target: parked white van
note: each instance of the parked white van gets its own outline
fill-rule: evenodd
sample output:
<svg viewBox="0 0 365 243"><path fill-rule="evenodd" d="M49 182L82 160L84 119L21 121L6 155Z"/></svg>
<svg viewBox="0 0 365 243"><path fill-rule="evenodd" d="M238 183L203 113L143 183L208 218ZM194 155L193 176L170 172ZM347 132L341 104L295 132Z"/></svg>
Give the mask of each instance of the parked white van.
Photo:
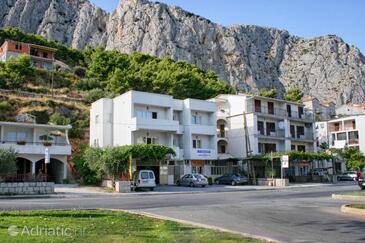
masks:
<svg viewBox="0 0 365 243"><path fill-rule="evenodd" d="M135 171L132 176L132 183L131 183L133 191L134 190L136 190L145 188L150 190L153 191L156 186L155 176L153 171L151 170L141 170L139 171Z"/></svg>

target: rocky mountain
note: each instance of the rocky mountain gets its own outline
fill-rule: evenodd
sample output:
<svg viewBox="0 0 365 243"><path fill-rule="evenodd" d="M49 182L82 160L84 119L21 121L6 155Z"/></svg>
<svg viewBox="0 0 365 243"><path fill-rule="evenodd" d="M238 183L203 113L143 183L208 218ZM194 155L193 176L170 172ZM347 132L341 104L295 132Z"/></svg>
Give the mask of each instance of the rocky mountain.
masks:
<svg viewBox="0 0 365 243"><path fill-rule="evenodd" d="M127 53L137 51L159 56L169 56L176 60L185 60L207 70L212 70L236 87L245 91L266 88L276 88L282 94L285 89L295 86L300 87L306 94L334 101L339 104L350 102L365 102L365 58L356 47L350 46L337 36L330 35L311 39L307 39L291 36L284 30L248 25L222 26L177 7L171 7L165 4L143 0L122 0L118 8L109 14L85 0L1 0L0 5L0 26L15 26L25 31L39 34L76 48L82 48L88 45L93 46L97 45Z"/></svg>

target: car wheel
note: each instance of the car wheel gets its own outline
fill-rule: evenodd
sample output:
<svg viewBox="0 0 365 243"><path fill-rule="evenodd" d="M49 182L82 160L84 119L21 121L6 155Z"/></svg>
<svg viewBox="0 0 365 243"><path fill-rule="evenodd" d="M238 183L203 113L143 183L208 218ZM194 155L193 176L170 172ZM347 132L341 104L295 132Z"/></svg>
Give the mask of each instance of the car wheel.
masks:
<svg viewBox="0 0 365 243"><path fill-rule="evenodd" d="M360 186L361 190L365 190L365 187L361 187Z"/></svg>
<svg viewBox="0 0 365 243"><path fill-rule="evenodd" d="M177 181L177 186L181 186L181 185L180 181Z"/></svg>
<svg viewBox="0 0 365 243"><path fill-rule="evenodd" d="M221 181L217 180L216 179L215 184L219 185L221 183L219 182Z"/></svg>
<svg viewBox="0 0 365 243"><path fill-rule="evenodd" d="M207 186L206 185L202 185L203 188Z"/></svg>
<svg viewBox="0 0 365 243"><path fill-rule="evenodd" d="M195 187L194 183L192 181L190 184L190 187Z"/></svg>
<svg viewBox="0 0 365 243"><path fill-rule="evenodd" d="M231 183L232 186L235 186L236 184L235 180L234 182L233 180Z"/></svg>
<svg viewBox="0 0 365 243"><path fill-rule="evenodd" d="M154 188L152 187L151 186L150 191L154 191Z"/></svg>

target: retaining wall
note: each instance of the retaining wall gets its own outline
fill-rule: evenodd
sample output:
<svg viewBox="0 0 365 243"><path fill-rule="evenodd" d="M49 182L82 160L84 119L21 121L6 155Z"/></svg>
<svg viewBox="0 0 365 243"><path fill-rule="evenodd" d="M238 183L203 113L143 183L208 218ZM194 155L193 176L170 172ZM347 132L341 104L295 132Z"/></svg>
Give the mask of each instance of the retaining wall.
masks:
<svg viewBox="0 0 365 243"><path fill-rule="evenodd" d="M54 190L55 186L53 182L24 182L20 183L0 183L0 195L26 195L45 194L49 194L54 193Z"/></svg>

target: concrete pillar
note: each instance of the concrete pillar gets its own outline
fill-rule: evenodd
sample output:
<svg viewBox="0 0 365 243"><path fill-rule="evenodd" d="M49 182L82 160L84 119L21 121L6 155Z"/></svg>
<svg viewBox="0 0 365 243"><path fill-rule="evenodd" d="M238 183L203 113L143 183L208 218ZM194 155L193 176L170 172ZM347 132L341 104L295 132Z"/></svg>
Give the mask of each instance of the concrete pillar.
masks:
<svg viewBox="0 0 365 243"><path fill-rule="evenodd" d="M67 179L67 162L63 162L63 179Z"/></svg>
<svg viewBox="0 0 365 243"><path fill-rule="evenodd" d="M36 161L32 161L31 164L31 171L32 175L35 175L36 171L35 172Z"/></svg>
<svg viewBox="0 0 365 243"><path fill-rule="evenodd" d="M0 141L3 141L4 139L4 127L2 126L0 126Z"/></svg>

